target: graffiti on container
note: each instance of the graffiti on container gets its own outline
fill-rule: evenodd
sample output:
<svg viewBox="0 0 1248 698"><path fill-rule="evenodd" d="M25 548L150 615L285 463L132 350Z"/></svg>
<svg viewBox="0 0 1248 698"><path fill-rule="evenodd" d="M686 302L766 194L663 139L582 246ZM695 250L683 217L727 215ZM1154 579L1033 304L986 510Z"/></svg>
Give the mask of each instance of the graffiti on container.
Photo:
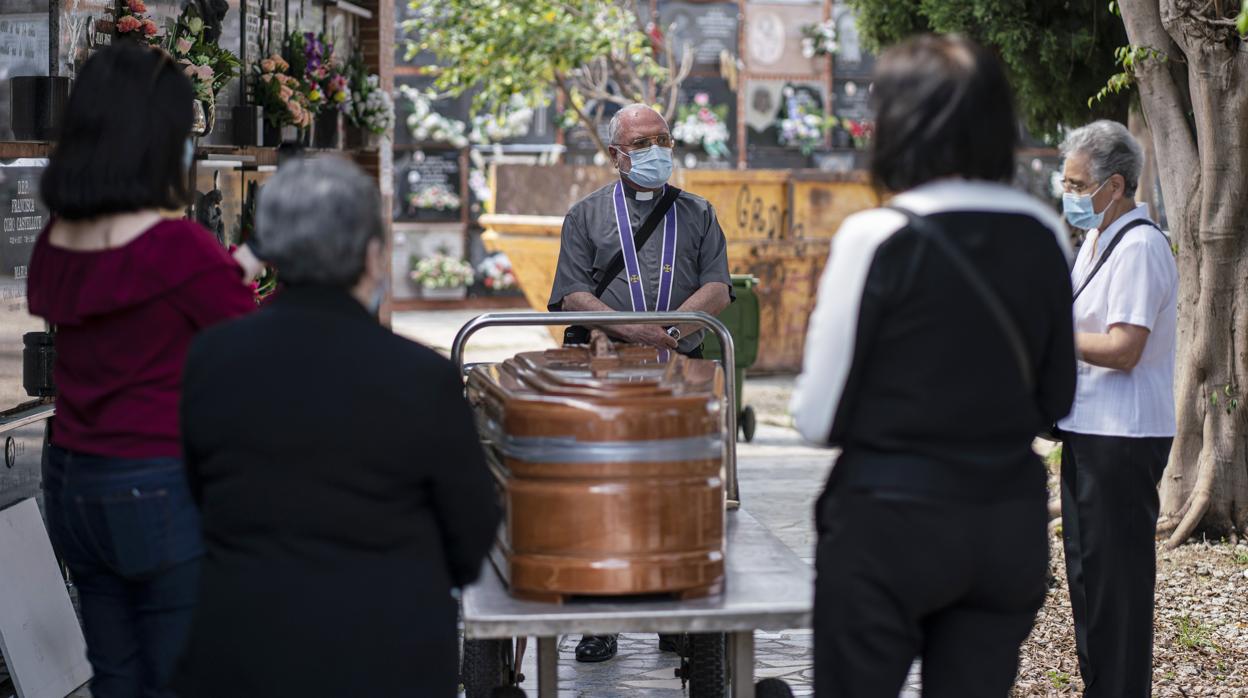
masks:
<svg viewBox="0 0 1248 698"><path fill-rule="evenodd" d="M752 195L749 185L743 184L739 188L736 200L736 222L742 237L764 237L770 240L783 237L788 223L789 213L787 209L782 209L779 203L768 204L764 198Z"/></svg>

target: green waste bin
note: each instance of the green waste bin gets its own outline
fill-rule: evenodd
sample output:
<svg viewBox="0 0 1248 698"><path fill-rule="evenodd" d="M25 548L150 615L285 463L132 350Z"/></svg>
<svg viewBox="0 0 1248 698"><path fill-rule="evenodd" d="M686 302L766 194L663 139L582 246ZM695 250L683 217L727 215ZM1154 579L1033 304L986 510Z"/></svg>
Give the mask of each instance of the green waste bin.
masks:
<svg viewBox="0 0 1248 698"><path fill-rule="evenodd" d="M731 279L736 300L717 316L725 325L733 337L735 350L736 406L738 413L738 426L745 440L752 441L756 426L756 416L752 407L742 405L742 393L745 371L755 363L758 354L760 317L758 296L753 292L759 281L756 276L747 275L732 275ZM706 333L703 348L704 358L719 360L723 358L719 340L712 334Z"/></svg>

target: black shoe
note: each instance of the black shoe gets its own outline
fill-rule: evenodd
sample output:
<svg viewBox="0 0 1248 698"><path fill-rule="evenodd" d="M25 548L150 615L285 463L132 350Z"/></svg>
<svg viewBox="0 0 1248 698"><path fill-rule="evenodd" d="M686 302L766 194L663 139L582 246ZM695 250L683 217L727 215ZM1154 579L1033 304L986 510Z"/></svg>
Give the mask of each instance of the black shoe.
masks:
<svg viewBox="0 0 1248 698"><path fill-rule="evenodd" d="M661 634L659 634L659 641L658 646L661 652L665 652L680 653L681 641L681 634Z"/></svg>
<svg viewBox="0 0 1248 698"><path fill-rule="evenodd" d="M577 662L588 663L602 662L612 659L616 654L618 649L617 636L613 635L584 635L576 648L575 654Z"/></svg>

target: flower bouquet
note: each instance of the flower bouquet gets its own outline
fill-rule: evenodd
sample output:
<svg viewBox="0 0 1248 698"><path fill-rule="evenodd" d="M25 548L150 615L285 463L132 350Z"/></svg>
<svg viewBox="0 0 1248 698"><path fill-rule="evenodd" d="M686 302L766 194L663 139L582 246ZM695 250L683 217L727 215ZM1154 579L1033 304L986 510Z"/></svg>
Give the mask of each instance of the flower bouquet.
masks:
<svg viewBox="0 0 1248 698"><path fill-rule="evenodd" d="M835 55L839 48L836 35L836 29L834 21L830 19L820 23L804 25L801 29L803 37L801 44L803 56L807 58L821 57Z"/></svg>
<svg viewBox="0 0 1248 698"><path fill-rule="evenodd" d="M702 147L704 151L714 159L719 159L728 155L727 143L729 136L726 124L728 109L727 105L711 105L708 93L701 92L694 95L693 105L681 105L678 110L677 118L672 128L672 135L674 139L687 145Z"/></svg>
<svg viewBox="0 0 1248 698"><path fill-rule="evenodd" d="M868 146L873 135L874 126L872 122L868 120L855 120L847 118L841 118L839 122L840 127L846 131L849 135L854 147L858 149L864 149Z"/></svg>
<svg viewBox="0 0 1248 698"><path fill-rule="evenodd" d="M472 118L472 129L469 135L469 141L480 144L488 144L526 135L529 131L534 113L521 97L515 96L507 106L498 114L480 114Z"/></svg>
<svg viewBox="0 0 1248 698"><path fill-rule="evenodd" d="M266 123L275 129L285 126L293 126L302 130L310 127L314 113L306 95L299 80L288 73L290 66L283 58L275 54L256 63L253 68L253 85L256 102L263 108Z"/></svg>
<svg viewBox="0 0 1248 698"><path fill-rule="evenodd" d="M440 253L424 258L414 258L410 276L411 280L419 286L425 298L448 299L458 299L466 296L466 287L473 282L473 268L465 261Z"/></svg>
<svg viewBox="0 0 1248 698"><path fill-rule="evenodd" d="M433 110L431 96L406 85L400 87L400 93L413 104L413 112L405 120L416 142L446 142L458 148L466 147L469 141L465 133L465 124L461 121L448 118Z"/></svg>
<svg viewBox="0 0 1248 698"><path fill-rule="evenodd" d="M460 197L443 185L439 184L427 187L411 193L408 196L409 207L414 211L419 209L442 210L451 210L458 209L461 204Z"/></svg>
<svg viewBox="0 0 1248 698"><path fill-rule="evenodd" d="M485 258L477 269L478 275L485 287L492 292L496 293L513 290L517 284L511 264L506 254L499 253Z"/></svg>
<svg viewBox="0 0 1248 698"><path fill-rule="evenodd" d="M122 0L115 11L114 34L116 38L142 42L152 46L161 46L162 38L159 34L159 28L155 21L147 17L148 10L143 0Z"/></svg>
<svg viewBox="0 0 1248 698"><path fill-rule="evenodd" d="M393 128L395 116L393 100L387 92L381 89L379 75L369 73L361 55L357 52L348 64L346 72L349 81L350 99L346 113L349 122L352 126L375 136L382 136Z"/></svg>
<svg viewBox="0 0 1248 698"><path fill-rule="evenodd" d="M829 118L818 108L807 100L802 100L791 87L786 87L784 93L786 100L786 116L779 120L779 142L783 145L800 149L803 155L809 155L823 144L824 135L829 128L835 124L835 118Z"/></svg>
<svg viewBox="0 0 1248 698"><path fill-rule="evenodd" d="M215 106L216 96L238 73L240 64L238 58L228 50L220 47L217 41L208 39L205 34L205 23L196 5L192 4L187 6L170 31L167 49L191 80L197 100L202 103L206 119L204 135L211 131L215 118Z"/></svg>

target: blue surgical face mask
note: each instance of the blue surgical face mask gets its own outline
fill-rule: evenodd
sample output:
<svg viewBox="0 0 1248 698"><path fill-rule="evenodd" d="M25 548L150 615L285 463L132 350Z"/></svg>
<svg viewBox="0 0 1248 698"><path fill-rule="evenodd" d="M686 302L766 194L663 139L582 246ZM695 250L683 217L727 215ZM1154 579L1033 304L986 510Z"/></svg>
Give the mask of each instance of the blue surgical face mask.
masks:
<svg viewBox="0 0 1248 698"><path fill-rule="evenodd" d="M194 144L192 139L189 137L185 140L183 159L183 169L189 171L194 158Z"/></svg>
<svg viewBox="0 0 1248 698"><path fill-rule="evenodd" d="M1105 211L1098 213L1094 211L1093 197L1104 187L1108 180L1105 181L1093 192L1081 197L1069 192L1063 194L1063 209L1066 219L1072 226L1084 230L1090 230L1100 227L1104 218Z"/></svg>
<svg viewBox="0 0 1248 698"><path fill-rule="evenodd" d="M624 174L629 180L640 187L648 189L655 189L665 184L671 176L673 168L672 149L654 145L649 147L627 153L631 163L631 170Z"/></svg>

